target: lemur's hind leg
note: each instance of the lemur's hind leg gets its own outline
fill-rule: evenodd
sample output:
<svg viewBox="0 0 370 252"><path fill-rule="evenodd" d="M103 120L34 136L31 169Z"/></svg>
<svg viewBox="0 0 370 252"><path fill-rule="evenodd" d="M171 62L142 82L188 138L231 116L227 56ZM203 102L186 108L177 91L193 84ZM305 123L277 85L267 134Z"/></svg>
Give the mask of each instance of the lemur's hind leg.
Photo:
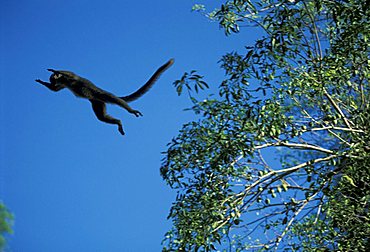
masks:
<svg viewBox="0 0 370 252"><path fill-rule="evenodd" d="M103 102L91 99L90 101L92 105L93 110L97 118L101 121L106 122L104 123L114 124L118 125L118 130L123 136L125 133L123 130L123 129L121 121L113 117L106 113L106 104Z"/></svg>
<svg viewBox="0 0 370 252"><path fill-rule="evenodd" d="M100 89L99 91L95 91L94 94L94 100L96 100L107 103L114 104L115 104L125 109L130 113L134 114L137 117L142 116L142 114L140 111L132 109L127 103L126 101L106 91Z"/></svg>

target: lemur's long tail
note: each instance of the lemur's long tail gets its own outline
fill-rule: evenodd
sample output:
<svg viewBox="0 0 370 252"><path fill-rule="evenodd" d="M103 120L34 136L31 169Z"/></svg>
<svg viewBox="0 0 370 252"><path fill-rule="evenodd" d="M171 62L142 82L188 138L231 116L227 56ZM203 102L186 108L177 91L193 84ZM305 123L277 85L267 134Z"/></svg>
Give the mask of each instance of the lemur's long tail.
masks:
<svg viewBox="0 0 370 252"><path fill-rule="evenodd" d="M146 93L153 85L164 71L165 71L174 63L174 59L170 59L169 61L157 69L156 71L146 83L136 91L133 93L129 95L122 97L118 97L128 102L134 101Z"/></svg>

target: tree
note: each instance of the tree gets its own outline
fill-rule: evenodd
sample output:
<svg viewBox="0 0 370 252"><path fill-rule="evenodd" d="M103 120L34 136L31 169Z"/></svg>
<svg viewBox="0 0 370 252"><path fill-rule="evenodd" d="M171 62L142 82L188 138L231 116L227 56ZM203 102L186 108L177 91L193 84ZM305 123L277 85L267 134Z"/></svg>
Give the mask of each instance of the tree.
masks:
<svg viewBox="0 0 370 252"><path fill-rule="evenodd" d="M205 251L220 250L231 251L276 249L291 251L326 251L330 250L353 251L363 251L370 246L370 88L369 84L370 72L370 1L358 0L308 0L262 1L228 0L217 9L207 13L203 5L195 5L194 9L217 21L228 36L249 29L262 29L264 36L252 45L247 45L245 52L231 52L223 56L220 62L227 78L220 83L218 97L210 96L207 100L197 101L189 90L193 105L192 110L200 116L200 120L186 123L176 137L169 143L161 169L161 175L170 186L177 191L177 197L170 210L169 217L173 223L173 228L165 235L163 251ZM192 71L174 83L179 93L185 88L195 87L195 91L208 86L200 75Z"/></svg>
<svg viewBox="0 0 370 252"><path fill-rule="evenodd" d="M4 204L0 203L0 251L2 251L5 246L5 240L4 236L7 232L8 234L12 233L11 224L13 218L12 214L8 211Z"/></svg>

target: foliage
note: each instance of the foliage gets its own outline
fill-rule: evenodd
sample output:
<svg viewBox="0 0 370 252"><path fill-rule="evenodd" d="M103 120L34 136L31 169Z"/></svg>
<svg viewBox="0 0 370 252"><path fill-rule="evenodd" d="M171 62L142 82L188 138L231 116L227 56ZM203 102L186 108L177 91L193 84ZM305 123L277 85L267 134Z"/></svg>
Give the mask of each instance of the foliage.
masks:
<svg viewBox="0 0 370 252"><path fill-rule="evenodd" d="M219 85L219 98L211 98L198 102L191 96L194 105L191 109L202 118L184 125L177 136L169 143L161 169L161 174L168 184L177 191L177 197L171 208L169 217L173 222L173 228L166 234L163 251L204 251L221 250L230 251L279 249L290 251L306 250L311 251L340 250L362 251L370 242L369 184L370 180L370 88L369 84L370 70L370 16L369 1L358 0L334 1L328 0L286 1L264 0L258 1L235 0L226 2L218 9L206 14L204 5L199 4L192 8L219 22L227 34L241 32L247 25L261 29L265 35L242 53L232 52L223 56L220 62L226 73L226 79ZM197 86L203 77L191 72L175 83L179 94L183 87ZM201 86L207 88L206 82L200 82Z"/></svg>
<svg viewBox="0 0 370 252"><path fill-rule="evenodd" d="M13 218L12 214L8 211L4 204L0 203L0 250L1 252L5 245L5 240L4 236L7 232L8 234L12 233L11 224Z"/></svg>
<svg viewBox="0 0 370 252"><path fill-rule="evenodd" d="M192 90L190 83L193 83L193 87L195 92L198 93L200 88L201 89L203 90L210 87L208 85L203 79L204 76L197 74L196 70L193 70L189 73L185 72L181 79L174 82L174 85L179 96L182 92L184 87L185 86L188 91L190 98L192 98L191 92Z"/></svg>

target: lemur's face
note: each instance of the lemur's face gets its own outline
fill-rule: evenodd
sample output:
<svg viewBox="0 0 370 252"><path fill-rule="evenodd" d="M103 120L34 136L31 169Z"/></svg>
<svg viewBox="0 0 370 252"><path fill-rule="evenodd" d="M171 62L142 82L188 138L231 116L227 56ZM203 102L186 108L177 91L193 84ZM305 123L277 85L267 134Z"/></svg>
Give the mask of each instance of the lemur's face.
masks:
<svg viewBox="0 0 370 252"><path fill-rule="evenodd" d="M50 76L49 81L50 79L50 83L54 84L63 82L63 78L61 77L64 77L60 74L54 73Z"/></svg>

